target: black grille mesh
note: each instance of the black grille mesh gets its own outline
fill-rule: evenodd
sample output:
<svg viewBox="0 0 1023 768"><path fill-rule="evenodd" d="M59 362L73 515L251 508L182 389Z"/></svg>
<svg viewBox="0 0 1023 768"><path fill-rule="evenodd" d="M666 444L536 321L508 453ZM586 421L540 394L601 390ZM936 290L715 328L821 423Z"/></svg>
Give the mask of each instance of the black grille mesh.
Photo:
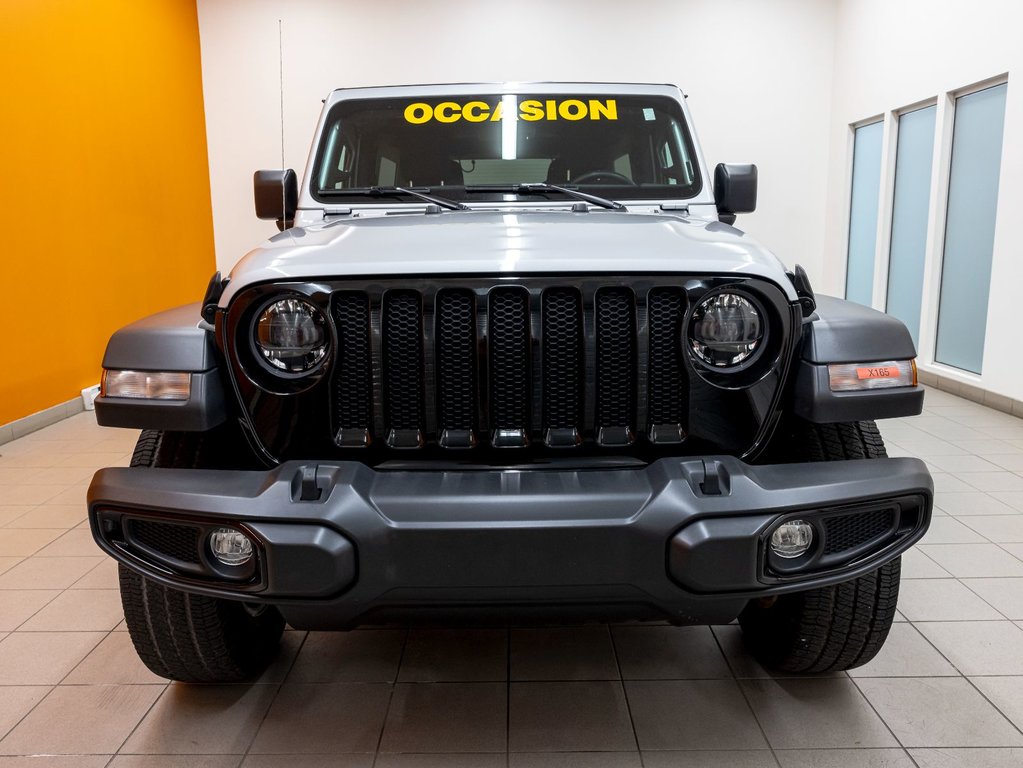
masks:
<svg viewBox="0 0 1023 768"><path fill-rule="evenodd" d="M192 526L146 520L130 520L131 536L138 542L157 552L187 563L200 563L199 550L200 528Z"/></svg>
<svg viewBox="0 0 1023 768"><path fill-rule="evenodd" d="M542 301L542 344L543 378L542 386L545 427L556 429L579 427L581 423L582 387L584 380L583 352L582 301L577 290L569 288L554 288L544 291Z"/></svg>
<svg viewBox="0 0 1023 768"><path fill-rule="evenodd" d="M596 303L597 360L596 397L596 423L598 427L632 427L635 399L635 351L634 302L632 292L622 287L598 292Z"/></svg>
<svg viewBox="0 0 1023 768"><path fill-rule="evenodd" d="M648 394L648 420L650 424L686 424L685 377L684 364L682 358L682 325L685 309L684 295L680 289L668 288L657 288L650 291L648 297L649 331Z"/></svg>
<svg viewBox="0 0 1023 768"><path fill-rule="evenodd" d="M393 429L404 430L420 429L422 422L423 388L422 373L422 328L421 305L419 294L411 291L391 291L384 296L383 334L384 350L384 376L389 427Z"/></svg>
<svg viewBox="0 0 1023 768"><path fill-rule="evenodd" d="M489 345L491 416L493 429L529 429L529 390L531 379L529 360L529 318L528 295L524 290L517 288L497 288L489 294Z"/></svg>
<svg viewBox="0 0 1023 768"><path fill-rule="evenodd" d="M825 543L824 554L833 554L856 548L890 531L893 526L895 511L891 508L867 512L855 513L829 518L824 521L825 535Z"/></svg>
<svg viewBox="0 0 1023 768"><path fill-rule="evenodd" d="M437 319L437 347L438 363L437 367L439 408L439 425L441 429L475 430L476 399L476 325L474 296L470 291L453 290L441 292L438 296L436 309Z"/></svg>
<svg viewBox="0 0 1023 768"><path fill-rule="evenodd" d="M338 355L335 382L338 427L368 429L371 423L372 380L370 354L370 319L368 298L365 293L345 292L337 294L335 301L335 317L338 335Z"/></svg>

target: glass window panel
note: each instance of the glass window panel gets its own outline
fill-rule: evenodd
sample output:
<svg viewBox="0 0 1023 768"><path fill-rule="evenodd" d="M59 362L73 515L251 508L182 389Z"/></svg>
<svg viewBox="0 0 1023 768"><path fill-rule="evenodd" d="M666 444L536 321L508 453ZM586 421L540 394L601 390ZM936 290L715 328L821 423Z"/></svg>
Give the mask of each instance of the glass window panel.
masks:
<svg viewBox="0 0 1023 768"><path fill-rule="evenodd" d="M935 359L939 362L977 373L981 373L986 326L1007 86L1004 84L957 98L956 104L939 306Z"/></svg>
<svg viewBox="0 0 1023 768"><path fill-rule="evenodd" d="M918 344L926 239L927 233L936 108L932 106L901 115L899 120L887 297L887 312L904 322L912 335L914 344Z"/></svg>
<svg viewBox="0 0 1023 768"><path fill-rule="evenodd" d="M857 128L855 132L848 251L846 298L870 306L872 301L880 180L881 155L883 132L883 122L879 122Z"/></svg>

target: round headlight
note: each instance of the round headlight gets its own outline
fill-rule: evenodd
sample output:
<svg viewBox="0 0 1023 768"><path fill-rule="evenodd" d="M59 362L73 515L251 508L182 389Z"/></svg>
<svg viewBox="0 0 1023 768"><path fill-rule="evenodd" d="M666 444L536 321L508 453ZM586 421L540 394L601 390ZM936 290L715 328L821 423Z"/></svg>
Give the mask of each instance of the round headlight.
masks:
<svg viewBox="0 0 1023 768"><path fill-rule="evenodd" d="M742 295L731 293L720 293L702 301L693 313L689 331L689 344L694 355L703 362L714 367L729 367L741 364L753 355L763 338L763 325L760 313L751 301Z"/></svg>
<svg viewBox="0 0 1023 768"><path fill-rule="evenodd" d="M302 299L290 298L273 302L259 315L256 331L256 345L266 362L275 369L289 373L301 373L311 370L324 358L327 348L327 336L324 317L316 307Z"/></svg>

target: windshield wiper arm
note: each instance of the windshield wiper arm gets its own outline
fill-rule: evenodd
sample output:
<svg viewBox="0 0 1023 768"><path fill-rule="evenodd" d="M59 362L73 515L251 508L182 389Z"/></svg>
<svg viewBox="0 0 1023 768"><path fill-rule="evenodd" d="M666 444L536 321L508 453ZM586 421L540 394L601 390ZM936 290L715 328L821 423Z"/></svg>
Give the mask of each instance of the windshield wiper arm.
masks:
<svg viewBox="0 0 1023 768"><path fill-rule="evenodd" d="M382 196L408 195L450 210L470 210L469 206L448 199L417 191L409 188L397 186L372 186L342 189L319 189L319 194L326 197L337 196L348 196L359 195Z"/></svg>
<svg viewBox="0 0 1023 768"><path fill-rule="evenodd" d="M527 194L539 192L554 191L562 193L579 200L587 202L610 210L627 211L626 206L621 203L605 198L586 193L570 188L543 182L525 183L507 186L465 186L465 192L502 192L506 191L518 194Z"/></svg>

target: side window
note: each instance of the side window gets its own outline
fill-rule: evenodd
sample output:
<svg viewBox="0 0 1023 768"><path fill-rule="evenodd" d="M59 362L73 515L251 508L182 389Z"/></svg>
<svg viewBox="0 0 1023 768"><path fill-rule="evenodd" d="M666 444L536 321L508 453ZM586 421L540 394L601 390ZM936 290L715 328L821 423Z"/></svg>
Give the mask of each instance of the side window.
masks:
<svg viewBox="0 0 1023 768"><path fill-rule="evenodd" d="M614 160L613 169L616 173L620 174L629 178L633 178L631 161L628 153L627 153L620 156Z"/></svg>

